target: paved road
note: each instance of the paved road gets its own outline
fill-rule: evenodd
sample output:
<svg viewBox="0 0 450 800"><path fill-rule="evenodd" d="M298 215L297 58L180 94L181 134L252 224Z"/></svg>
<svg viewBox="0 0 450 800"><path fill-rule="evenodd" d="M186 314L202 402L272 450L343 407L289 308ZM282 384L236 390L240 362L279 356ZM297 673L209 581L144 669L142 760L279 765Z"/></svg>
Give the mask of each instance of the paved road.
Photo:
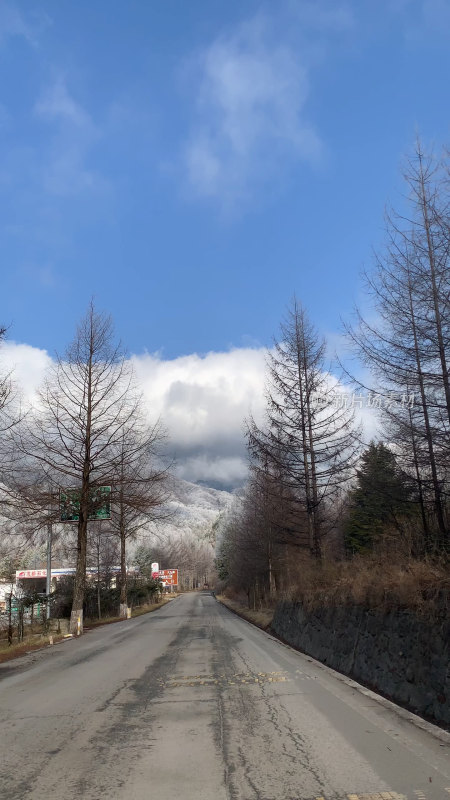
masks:
<svg viewBox="0 0 450 800"><path fill-rule="evenodd" d="M450 800L449 744L420 729L328 669L286 647L232 614L207 593L184 595L153 614L98 629L81 637L0 666L0 800L145 800L167 798L185 800L367 800Z"/></svg>

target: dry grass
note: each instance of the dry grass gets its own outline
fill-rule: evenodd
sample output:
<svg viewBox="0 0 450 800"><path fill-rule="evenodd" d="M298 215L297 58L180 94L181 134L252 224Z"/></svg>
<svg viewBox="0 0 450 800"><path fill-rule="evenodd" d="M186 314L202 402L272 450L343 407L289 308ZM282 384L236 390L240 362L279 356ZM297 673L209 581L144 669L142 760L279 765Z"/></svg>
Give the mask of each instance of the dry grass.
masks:
<svg viewBox="0 0 450 800"><path fill-rule="evenodd" d="M304 558L297 564L295 580L291 581L291 586L284 594L284 599L300 601L308 608L327 605L331 606L347 604L363 605L373 608L385 608L406 607L418 613L431 613L442 597L450 598L450 577L448 566L445 562L391 559L373 556L358 556L347 562L328 562L318 565L308 558Z"/></svg>
<svg viewBox="0 0 450 800"><path fill-rule="evenodd" d="M33 634L32 636L26 637L22 642L10 645L4 640L0 641L0 663L6 662L15 658L17 658L29 652L51 646L50 639L48 634ZM61 634L51 634L54 644L60 641L65 637Z"/></svg>
<svg viewBox="0 0 450 800"><path fill-rule="evenodd" d="M236 613L264 630L269 629L273 619L274 609L262 608L259 610L251 610L246 606L234 599L229 598L224 595L220 595L216 597L221 603L225 605Z"/></svg>

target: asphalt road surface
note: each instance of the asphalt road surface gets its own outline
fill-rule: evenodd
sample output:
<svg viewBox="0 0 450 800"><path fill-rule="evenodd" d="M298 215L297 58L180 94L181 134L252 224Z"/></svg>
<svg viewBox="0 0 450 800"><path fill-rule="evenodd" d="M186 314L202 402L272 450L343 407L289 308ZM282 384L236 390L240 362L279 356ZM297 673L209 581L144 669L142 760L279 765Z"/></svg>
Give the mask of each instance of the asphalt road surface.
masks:
<svg viewBox="0 0 450 800"><path fill-rule="evenodd" d="M450 800L449 742L417 726L386 703L313 660L290 649L231 613L207 593L184 595L154 613L105 627L0 666L0 800L153 800L317 800Z"/></svg>

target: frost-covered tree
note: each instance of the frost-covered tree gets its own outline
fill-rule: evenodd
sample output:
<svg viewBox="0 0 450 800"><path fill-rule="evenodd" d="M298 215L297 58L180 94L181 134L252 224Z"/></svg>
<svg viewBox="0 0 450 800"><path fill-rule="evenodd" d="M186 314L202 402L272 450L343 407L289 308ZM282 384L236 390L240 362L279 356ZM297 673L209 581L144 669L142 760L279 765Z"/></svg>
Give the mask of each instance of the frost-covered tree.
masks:
<svg viewBox="0 0 450 800"><path fill-rule="evenodd" d="M325 521L332 506L337 500L356 463L358 440L352 410L337 402L334 383L325 366L325 343L309 320L305 309L294 300L281 327L281 334L268 358L267 412L265 426L259 427L252 420L248 427L249 448L255 470L268 472L272 478L271 484L281 493L290 498L291 509L296 509L300 532L306 514L309 548L316 558L321 558L321 543Z"/></svg>
<svg viewBox="0 0 450 800"><path fill-rule="evenodd" d="M115 344L111 318L96 311L92 302L77 329L75 337L63 357L58 357L50 370L38 395L38 402L26 417L24 424L14 436L14 444L21 457L16 466L17 479L25 492L39 484L45 493L47 487L58 487L75 492L77 499L77 536L76 569L70 627L71 632L77 632L77 620L83 625L83 605L86 571L87 530L89 520L104 501L101 487L112 486L117 478L118 454L124 431L131 426L138 404L133 388L131 371L120 345Z"/></svg>

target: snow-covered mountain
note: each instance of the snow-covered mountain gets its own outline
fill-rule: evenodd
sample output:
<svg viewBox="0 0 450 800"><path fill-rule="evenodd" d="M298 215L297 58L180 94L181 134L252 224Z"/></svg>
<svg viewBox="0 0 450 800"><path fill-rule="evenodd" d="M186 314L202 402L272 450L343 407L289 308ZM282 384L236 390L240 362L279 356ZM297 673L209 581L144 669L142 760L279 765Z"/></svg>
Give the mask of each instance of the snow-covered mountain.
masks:
<svg viewBox="0 0 450 800"><path fill-rule="evenodd" d="M233 502L233 494L227 491L215 489L192 483L173 477L170 483L171 498L167 505L171 518L156 523L159 532L173 537L179 534L193 533L199 540L204 540L214 543L214 527L218 520L230 507Z"/></svg>

